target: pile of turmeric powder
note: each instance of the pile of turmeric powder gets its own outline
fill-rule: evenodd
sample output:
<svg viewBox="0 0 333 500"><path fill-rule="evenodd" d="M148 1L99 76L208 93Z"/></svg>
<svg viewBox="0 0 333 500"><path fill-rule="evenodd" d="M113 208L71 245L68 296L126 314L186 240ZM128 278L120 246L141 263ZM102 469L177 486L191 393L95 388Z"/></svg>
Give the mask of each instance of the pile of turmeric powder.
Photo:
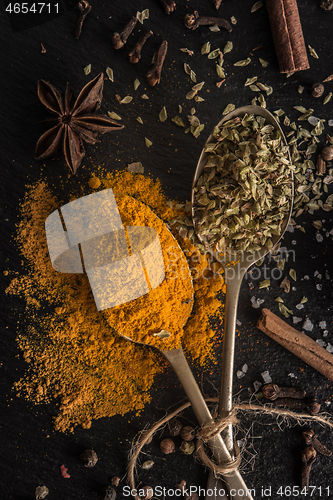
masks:
<svg viewBox="0 0 333 500"><path fill-rule="evenodd" d="M207 358L213 359L212 340L214 333L210 326L210 315L221 315L221 302L215 297L218 291L225 291L222 273L212 273L206 257L199 252L188 239L184 240L176 235L183 252L179 248L171 257L166 252L174 240L163 222L184 216L183 205L166 198L159 182L140 174L123 171L110 174L100 169L97 177L92 177L87 185L81 187L80 197L102 189L112 188L115 194L128 195L116 198L124 225L144 225L154 227L158 231L167 272L169 258L170 268L179 278L166 280L149 294L100 313L97 309L86 274L66 274L55 271L50 262L45 234L45 221L50 213L64 204L64 200L57 199L51 187L42 181L28 187L21 205L20 220L17 226L17 243L25 262L25 270L11 280L7 293L22 297L26 305L24 317L20 318L17 342L28 365L25 376L14 384L18 394L37 404L54 400L60 405L54 421L55 428L60 431L72 431L77 424L87 428L91 427L92 420L117 414L123 415L130 410L140 411L150 399L149 391L156 375L164 367L158 352L123 338L120 333L131 338L135 329L144 327L155 318L154 328L168 329L173 335L158 347L165 348L178 347L180 339L189 357L203 364ZM188 265L192 274L194 293L193 310L184 326L177 316L177 306L183 303L187 304L192 292L191 280L187 277L184 283L182 277ZM192 303L184 310L184 320L191 311ZM72 199L79 197L76 191Z"/></svg>

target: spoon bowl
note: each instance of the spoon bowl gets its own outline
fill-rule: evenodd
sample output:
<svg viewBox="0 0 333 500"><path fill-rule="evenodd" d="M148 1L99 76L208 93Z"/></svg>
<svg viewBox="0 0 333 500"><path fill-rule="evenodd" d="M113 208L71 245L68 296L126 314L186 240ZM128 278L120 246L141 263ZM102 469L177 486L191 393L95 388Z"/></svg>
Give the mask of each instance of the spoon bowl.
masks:
<svg viewBox="0 0 333 500"><path fill-rule="evenodd" d="M220 417L227 417L230 413L232 409L232 387L234 360L236 320L238 299L242 280L246 272L250 266L267 255L278 243L282 237L288 225L292 211L294 191L293 182L293 171L290 169L290 177L291 197L289 201L289 210L282 221L280 235L274 235L271 239L273 247L269 249L264 246L259 250L252 253L248 251L240 251L230 248L226 248L226 254L222 262L226 286L226 297L222 361L221 385L219 411ZM274 129L279 131L282 140L287 147L287 142L283 132L279 124L272 114L267 110L258 106L245 106L236 109L227 115L216 125L220 127L227 121L237 117L242 118L245 114L265 117L266 124L272 125ZM195 206L195 194L194 189L199 179L203 172L209 155L204 148L200 155L193 180L192 193L192 215L195 228L196 227ZM224 438L229 452L233 454L233 444L232 427L228 426ZM217 142L212 133L205 144ZM290 153L288 149L288 158L291 163Z"/></svg>

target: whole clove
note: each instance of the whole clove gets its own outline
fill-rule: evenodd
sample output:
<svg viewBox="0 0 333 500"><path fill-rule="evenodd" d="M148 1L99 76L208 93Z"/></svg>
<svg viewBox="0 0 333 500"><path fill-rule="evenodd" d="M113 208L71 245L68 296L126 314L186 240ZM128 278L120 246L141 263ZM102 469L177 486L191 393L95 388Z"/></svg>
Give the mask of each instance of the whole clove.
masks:
<svg viewBox="0 0 333 500"><path fill-rule="evenodd" d="M175 1L171 0L160 0L160 1L162 4L166 13L168 15L176 10L176 5Z"/></svg>
<svg viewBox="0 0 333 500"><path fill-rule="evenodd" d="M114 48L118 50L124 46L129 36L132 32L137 22L137 18L133 16L130 21L126 24L122 32L121 33L115 32L112 38L112 43Z"/></svg>
<svg viewBox="0 0 333 500"><path fill-rule="evenodd" d="M82 31L83 24L85 19L91 10L92 8L87 0L82 0L78 2L78 8L79 12L76 21L74 31L74 35L75 39L79 39L80 35L81 35Z"/></svg>
<svg viewBox="0 0 333 500"><path fill-rule="evenodd" d="M130 51L128 55L129 61L130 63L134 64L138 63L141 57L141 52L142 48L146 41L153 33L152 31L149 31L143 35L136 43L132 50Z"/></svg>
<svg viewBox="0 0 333 500"><path fill-rule="evenodd" d="M166 54L167 53L168 43L165 39L161 44L159 48L156 56L156 60L154 64L147 74L147 80L149 85L153 86L159 83L160 83L162 69Z"/></svg>
<svg viewBox="0 0 333 500"><path fill-rule="evenodd" d="M302 461L301 482L301 489L302 491L304 487L306 491L307 491L309 487L309 477L311 468L316 458L316 451L313 446L307 446L302 452L301 457Z"/></svg>
<svg viewBox="0 0 333 500"><path fill-rule="evenodd" d="M221 18L217 18L208 16L199 16L198 11L196 11L192 14L187 14L184 20L185 26L190 29L194 30L203 25L210 26L216 25L224 29L229 32L233 31L230 23L226 20Z"/></svg>
<svg viewBox="0 0 333 500"><path fill-rule="evenodd" d="M324 85L321 83L317 83L313 84L311 89L311 93L313 97L317 98L322 96L324 92Z"/></svg>
<svg viewBox="0 0 333 500"><path fill-rule="evenodd" d="M325 174L326 172L326 163L323 158L321 154L319 154L317 158L316 167L317 168L317 172L320 176L320 174Z"/></svg>
<svg viewBox="0 0 333 500"><path fill-rule="evenodd" d="M304 441L307 446L313 446L315 450L323 455L328 456L328 457L332 455L332 451L330 450L318 440L316 435L313 430L314 429L307 429L302 432L302 437Z"/></svg>
<svg viewBox="0 0 333 500"><path fill-rule="evenodd" d="M311 415L316 415L320 410L320 405L315 398L299 399L284 398L280 398L272 402L276 406L281 406L293 409L294 410L304 410Z"/></svg>
<svg viewBox="0 0 333 500"><path fill-rule="evenodd" d="M273 401L279 398L284 398L303 399L307 392L302 389L294 387L280 387L275 384L271 383L263 386L262 393L264 397Z"/></svg>

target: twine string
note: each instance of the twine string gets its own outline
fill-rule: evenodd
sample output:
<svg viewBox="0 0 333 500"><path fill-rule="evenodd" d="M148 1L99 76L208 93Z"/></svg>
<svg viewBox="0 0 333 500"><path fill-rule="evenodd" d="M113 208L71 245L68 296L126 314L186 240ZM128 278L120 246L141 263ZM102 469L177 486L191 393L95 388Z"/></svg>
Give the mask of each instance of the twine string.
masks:
<svg viewBox="0 0 333 500"><path fill-rule="evenodd" d="M241 412L255 412L261 414L267 414L273 416L294 419L300 425L310 421L333 428L333 421L327 414L311 415L304 413L296 413L290 410L276 408L268 405L263 405L248 403L243 403L239 404L235 404L233 410L229 416L225 418L218 418L203 425L197 435L197 443L196 454L204 465L213 470L215 475L218 474L225 477L233 473L240 465L242 458L242 454L236 446L235 449L235 458L231 461L220 464L214 463L207 455L205 451L205 443L224 430L230 424L236 427L238 420L236 415ZM127 479L132 491L136 491L135 478L135 471L138 458L143 447L155 433L159 429L191 405L190 402L186 402L175 410L158 421L149 429L142 431L138 439L134 444L130 452L127 473ZM205 402L215 403L219 401L219 398L206 398ZM134 500L142 500L138 494L133 494Z"/></svg>

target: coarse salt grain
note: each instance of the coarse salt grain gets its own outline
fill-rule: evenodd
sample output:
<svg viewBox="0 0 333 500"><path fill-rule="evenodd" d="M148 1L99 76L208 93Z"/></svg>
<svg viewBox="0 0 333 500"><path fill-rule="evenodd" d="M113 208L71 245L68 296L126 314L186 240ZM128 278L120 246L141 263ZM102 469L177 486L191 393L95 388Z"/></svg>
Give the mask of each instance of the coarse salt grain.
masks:
<svg viewBox="0 0 333 500"><path fill-rule="evenodd" d="M317 284L316 287L317 290L322 290L322 284Z"/></svg>
<svg viewBox="0 0 333 500"><path fill-rule="evenodd" d="M314 327L313 323L307 318L304 323L302 328L307 331L312 331Z"/></svg>
<svg viewBox="0 0 333 500"><path fill-rule="evenodd" d="M317 125L317 124L320 120L320 119L314 116L311 116L308 118L308 122L313 126Z"/></svg>
<svg viewBox="0 0 333 500"><path fill-rule="evenodd" d="M239 370L238 372L237 370L236 376L237 374L237 378L241 378L245 376L245 373L243 371Z"/></svg>
<svg viewBox="0 0 333 500"><path fill-rule="evenodd" d="M297 378L297 376L293 373L289 373L288 376L292 378Z"/></svg>
<svg viewBox="0 0 333 500"><path fill-rule="evenodd" d="M257 392L260 388L262 385L262 383L258 381L255 381L253 384L255 392Z"/></svg>
<svg viewBox="0 0 333 500"><path fill-rule="evenodd" d="M265 371L261 373L261 375L263 379L265 384L271 383L272 381L272 379L269 373L269 371Z"/></svg>
<svg viewBox="0 0 333 500"><path fill-rule="evenodd" d="M304 308L304 304L298 304L294 307L296 307L296 309L300 310Z"/></svg>
<svg viewBox="0 0 333 500"><path fill-rule="evenodd" d="M328 342L326 349L329 353L333 353L333 345L329 343Z"/></svg>
<svg viewBox="0 0 333 500"><path fill-rule="evenodd" d="M245 373L247 373L248 369L248 365L246 364L244 364L242 368L242 371Z"/></svg>
<svg viewBox="0 0 333 500"><path fill-rule="evenodd" d="M326 342L321 339L317 339L316 342L317 343L321 346L324 347L326 347L327 343L326 345Z"/></svg>
<svg viewBox="0 0 333 500"><path fill-rule="evenodd" d="M322 242L324 238L323 237L321 233L320 235L319 231L316 235L316 238L317 242Z"/></svg>
<svg viewBox="0 0 333 500"><path fill-rule="evenodd" d="M253 295L251 298L251 301L253 308L257 308L256 309L260 307L262 303L266 300L258 298L257 300Z"/></svg>
<svg viewBox="0 0 333 500"><path fill-rule="evenodd" d="M309 280L309 276L307 275L305 275L303 279L305 280Z"/></svg>
<svg viewBox="0 0 333 500"><path fill-rule="evenodd" d="M238 326L242 325L241 321L237 319L236 318L236 323Z"/></svg>
<svg viewBox="0 0 333 500"><path fill-rule="evenodd" d="M326 322L327 321L321 321L319 322L319 326L321 329L325 329L327 325Z"/></svg>
<svg viewBox="0 0 333 500"><path fill-rule="evenodd" d="M293 323L296 324L300 322L301 320L302 322L302 318L294 316L293 317Z"/></svg>
<svg viewBox="0 0 333 500"><path fill-rule="evenodd" d="M324 330L323 332L323 336L326 337L328 336L329 331L328 330Z"/></svg>

